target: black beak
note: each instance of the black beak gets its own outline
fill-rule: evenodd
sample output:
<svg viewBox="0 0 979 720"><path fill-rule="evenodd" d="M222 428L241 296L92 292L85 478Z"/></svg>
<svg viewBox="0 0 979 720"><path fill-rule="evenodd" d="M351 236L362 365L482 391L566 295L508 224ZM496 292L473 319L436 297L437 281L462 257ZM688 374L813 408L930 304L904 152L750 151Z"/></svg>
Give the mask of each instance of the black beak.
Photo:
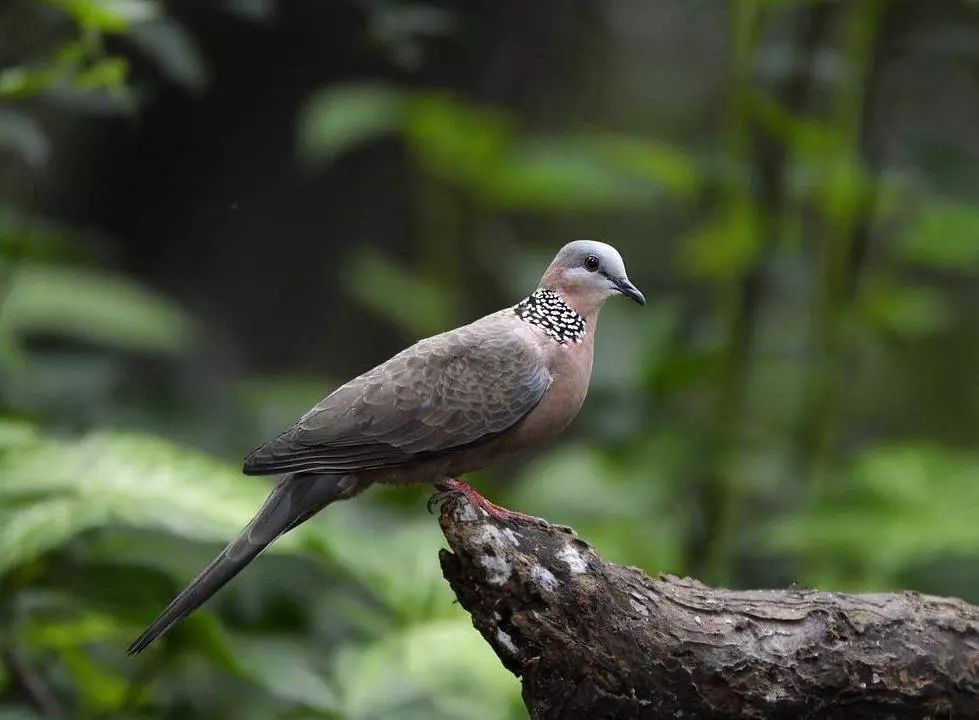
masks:
<svg viewBox="0 0 979 720"><path fill-rule="evenodd" d="M612 282L620 293L632 299L643 307L646 303L644 295L625 277L619 278L612 278Z"/></svg>

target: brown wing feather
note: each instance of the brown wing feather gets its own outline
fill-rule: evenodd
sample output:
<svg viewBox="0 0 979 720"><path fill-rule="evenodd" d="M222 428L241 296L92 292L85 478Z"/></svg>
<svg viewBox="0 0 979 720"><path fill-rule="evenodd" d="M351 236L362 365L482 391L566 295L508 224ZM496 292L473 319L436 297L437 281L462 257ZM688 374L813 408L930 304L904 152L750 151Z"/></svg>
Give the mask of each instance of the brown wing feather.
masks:
<svg viewBox="0 0 979 720"><path fill-rule="evenodd" d="M496 436L519 421L539 402L551 380L537 347L516 329L515 317L499 312L476 323L421 341L335 391L306 414L296 425L248 455L243 470L249 474L267 474L302 471L328 473L378 469L402 465L451 451Z"/></svg>

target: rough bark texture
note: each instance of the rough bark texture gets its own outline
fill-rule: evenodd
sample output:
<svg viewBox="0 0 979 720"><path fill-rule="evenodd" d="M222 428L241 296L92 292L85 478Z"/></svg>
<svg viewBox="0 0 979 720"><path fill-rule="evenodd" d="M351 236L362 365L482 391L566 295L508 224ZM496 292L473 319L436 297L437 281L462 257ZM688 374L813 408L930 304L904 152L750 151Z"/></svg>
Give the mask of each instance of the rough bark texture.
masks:
<svg viewBox="0 0 979 720"><path fill-rule="evenodd" d="M802 589L743 591L709 588L694 580L669 576L649 577L637 569L606 563L568 528L527 521L499 522L457 496L443 505L440 524L451 548L440 555L444 576L504 665L522 679L524 700L533 720L685 718L827 718L868 719L979 718L979 609L962 601L912 593L849 595Z"/></svg>

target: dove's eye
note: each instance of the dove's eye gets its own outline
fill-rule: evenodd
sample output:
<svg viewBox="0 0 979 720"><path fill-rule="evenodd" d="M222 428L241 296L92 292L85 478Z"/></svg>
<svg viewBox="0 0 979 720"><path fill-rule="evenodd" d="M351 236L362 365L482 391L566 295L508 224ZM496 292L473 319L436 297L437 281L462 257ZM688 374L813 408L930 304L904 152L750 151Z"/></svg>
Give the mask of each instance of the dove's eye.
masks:
<svg viewBox="0 0 979 720"><path fill-rule="evenodd" d="M593 255L588 255L584 261L584 266L589 272L593 272L597 271L600 265L599 259Z"/></svg>

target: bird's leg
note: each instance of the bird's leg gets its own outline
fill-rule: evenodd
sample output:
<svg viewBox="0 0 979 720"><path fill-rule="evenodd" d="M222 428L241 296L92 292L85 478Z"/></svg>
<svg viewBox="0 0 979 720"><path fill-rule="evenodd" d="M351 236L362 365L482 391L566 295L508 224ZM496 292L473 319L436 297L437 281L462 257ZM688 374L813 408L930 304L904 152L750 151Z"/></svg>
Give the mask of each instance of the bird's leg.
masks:
<svg viewBox="0 0 979 720"><path fill-rule="evenodd" d="M478 493L471 485L454 478L450 478L435 484L438 491L428 500L428 508L430 512L433 506L453 495L460 494L464 495L474 506L483 510L490 516L498 520L505 521L519 520L539 525L545 521L537 517L506 509L491 502Z"/></svg>

